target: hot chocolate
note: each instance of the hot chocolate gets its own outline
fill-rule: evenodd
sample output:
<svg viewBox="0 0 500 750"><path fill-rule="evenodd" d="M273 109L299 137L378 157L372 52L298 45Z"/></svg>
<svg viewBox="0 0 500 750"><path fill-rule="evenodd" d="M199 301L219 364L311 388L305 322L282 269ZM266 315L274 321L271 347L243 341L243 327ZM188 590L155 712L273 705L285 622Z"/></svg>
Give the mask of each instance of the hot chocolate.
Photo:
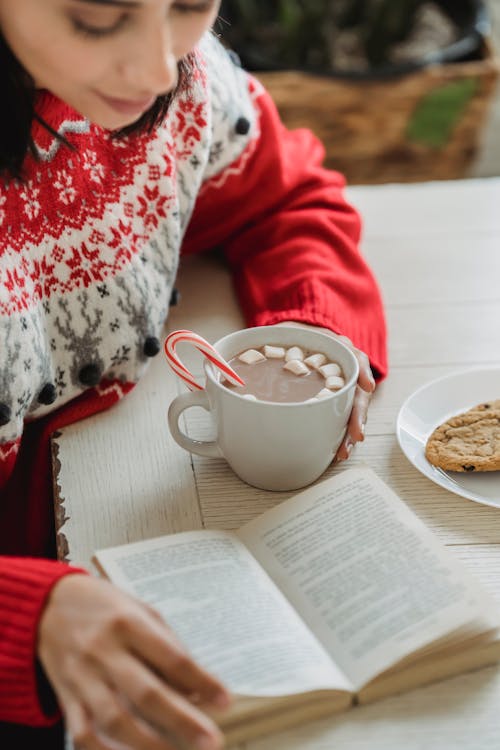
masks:
<svg viewBox="0 0 500 750"><path fill-rule="evenodd" d="M286 347L266 345L258 349L245 350L229 360L229 364L245 382L245 386L233 386L224 380L224 385L231 389L236 389L238 394L247 398L280 403L292 403L327 397L344 386L344 378L340 366L330 360L322 353L304 350L297 346Z"/></svg>
<svg viewBox="0 0 500 750"><path fill-rule="evenodd" d="M169 427L174 440L184 449L194 454L217 459L223 458L241 480L264 490L287 491L307 486L318 479L332 462L344 438L352 409L359 372L359 364L354 352L341 339L316 330L312 327L265 325L234 331L208 346L199 341L195 344L208 360L204 363L205 383L203 388L182 362L173 360L174 370L190 387L190 392L179 394L170 404L168 412ZM183 431L181 424L182 414L193 407L200 407L210 413L213 439L192 439ZM254 379L273 372L279 384L287 377L285 387L270 384L267 376L261 380L264 390L256 390ZM248 381L246 389L227 387L224 377L240 384L240 376L235 369ZM186 331L169 336L187 335ZM296 388L308 389L297 393Z"/></svg>

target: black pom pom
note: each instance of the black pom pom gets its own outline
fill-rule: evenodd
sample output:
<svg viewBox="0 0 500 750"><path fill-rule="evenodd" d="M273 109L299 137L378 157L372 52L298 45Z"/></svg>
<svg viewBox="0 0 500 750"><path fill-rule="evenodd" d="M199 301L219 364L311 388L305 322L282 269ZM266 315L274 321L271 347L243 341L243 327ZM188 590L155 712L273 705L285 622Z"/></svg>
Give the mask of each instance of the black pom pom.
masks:
<svg viewBox="0 0 500 750"><path fill-rule="evenodd" d="M156 356L159 352L161 347L159 339L155 337L151 336L146 339L144 345L143 350L146 357L152 357Z"/></svg>
<svg viewBox="0 0 500 750"><path fill-rule="evenodd" d="M181 298L181 294L177 288L173 288L171 294L169 302L170 307L171 306L176 306L179 302Z"/></svg>
<svg viewBox="0 0 500 750"><path fill-rule="evenodd" d="M100 381L101 377L101 372L99 366L95 364L88 364L81 368L79 372L79 379L82 384L88 386L92 387L97 385Z"/></svg>
<svg viewBox="0 0 500 750"><path fill-rule="evenodd" d="M235 130L238 135L246 135L249 133L251 125L249 120L244 117L240 117L237 121L235 126Z"/></svg>
<svg viewBox="0 0 500 750"><path fill-rule="evenodd" d="M54 403L57 397L57 391L55 385L51 383L46 383L43 387L38 396L38 402L44 405L50 405Z"/></svg>
<svg viewBox="0 0 500 750"><path fill-rule="evenodd" d="M0 426L4 426L4 425L8 424L11 418L11 410L8 405L4 403L0 403Z"/></svg>

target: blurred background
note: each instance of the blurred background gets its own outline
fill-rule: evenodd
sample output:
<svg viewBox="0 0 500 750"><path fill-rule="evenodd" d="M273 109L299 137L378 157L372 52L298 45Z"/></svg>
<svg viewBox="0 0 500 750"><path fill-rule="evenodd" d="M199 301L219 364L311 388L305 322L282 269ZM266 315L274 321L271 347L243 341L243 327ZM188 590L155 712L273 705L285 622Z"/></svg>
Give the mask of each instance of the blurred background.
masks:
<svg viewBox="0 0 500 750"><path fill-rule="evenodd" d="M497 84L490 111L488 114L478 154L471 167L471 176L495 176L500 175L500 85ZM487 0L487 5L492 25L492 36L497 55L500 55L500 0Z"/></svg>
<svg viewBox="0 0 500 750"><path fill-rule="evenodd" d="M260 78L273 97L287 127L311 127L326 145L326 164L343 172L351 185L495 176L500 174L500 0L274 0L222 0L220 29L223 41L238 54L244 66Z"/></svg>

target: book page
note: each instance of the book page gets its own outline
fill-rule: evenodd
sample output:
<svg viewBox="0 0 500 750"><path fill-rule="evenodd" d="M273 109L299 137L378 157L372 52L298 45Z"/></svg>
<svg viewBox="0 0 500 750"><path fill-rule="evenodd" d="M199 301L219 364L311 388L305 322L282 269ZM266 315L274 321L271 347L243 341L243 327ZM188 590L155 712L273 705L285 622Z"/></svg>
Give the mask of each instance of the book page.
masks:
<svg viewBox="0 0 500 750"><path fill-rule="evenodd" d="M238 534L310 627L357 690L368 681L406 656L459 627L478 619L482 611L499 620L495 605L484 596L476 584L425 526L389 488L368 468L346 470L286 501L240 529Z"/></svg>
<svg viewBox="0 0 500 750"><path fill-rule="evenodd" d="M175 534L98 551L94 559L103 572L116 584L157 609L199 663L222 680L234 694L258 696L276 696L322 689L351 690L351 686L288 602L240 541L229 532L202 531Z"/></svg>

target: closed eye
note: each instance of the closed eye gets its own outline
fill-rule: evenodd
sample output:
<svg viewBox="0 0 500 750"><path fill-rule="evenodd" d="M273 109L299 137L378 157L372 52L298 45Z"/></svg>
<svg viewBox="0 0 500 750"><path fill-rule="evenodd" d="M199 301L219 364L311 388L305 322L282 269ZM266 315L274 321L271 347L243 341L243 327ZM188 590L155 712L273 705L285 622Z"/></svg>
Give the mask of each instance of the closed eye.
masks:
<svg viewBox="0 0 500 750"><path fill-rule="evenodd" d="M202 2L189 3L183 2L177 2L172 5L172 9L182 13L186 13L195 12L202 13L209 12L213 8L214 4L214 0L206 0Z"/></svg>
<svg viewBox="0 0 500 750"><path fill-rule="evenodd" d="M77 18L71 18L72 24L76 32L86 36L95 37L93 38L107 36L119 31L126 22L128 18L128 14L122 14L113 24L101 26L102 25L95 25L87 23Z"/></svg>
<svg viewBox="0 0 500 750"><path fill-rule="evenodd" d="M78 17L70 19L76 32L90 37L97 38L111 35L119 31L127 21L129 16L128 12L122 12L114 23L101 25L101 24L90 23ZM171 11L177 12L182 14L197 13L207 13L213 8L215 0L204 0L196 2L176 2L172 4ZM125 0L74 0L80 5L99 6L103 8L115 7L126 8L136 8L139 3Z"/></svg>

